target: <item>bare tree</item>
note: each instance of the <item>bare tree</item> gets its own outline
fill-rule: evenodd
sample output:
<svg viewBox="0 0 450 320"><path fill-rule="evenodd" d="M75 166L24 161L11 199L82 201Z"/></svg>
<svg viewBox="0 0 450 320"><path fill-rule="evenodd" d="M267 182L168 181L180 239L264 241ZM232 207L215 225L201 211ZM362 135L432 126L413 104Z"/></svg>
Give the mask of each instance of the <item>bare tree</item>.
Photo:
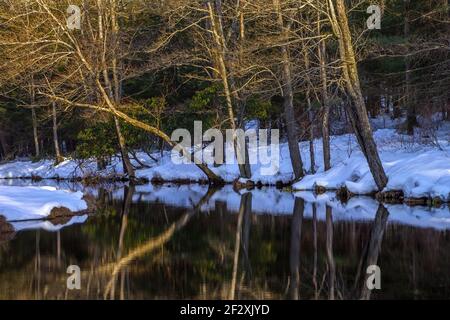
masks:
<svg viewBox="0 0 450 320"><path fill-rule="evenodd" d="M235 86L236 81L233 77L229 75L229 67L227 62L230 58L227 53L227 49L223 25L222 0L214 0L214 6L211 0L206 3L209 15L211 32L214 40L214 51L213 58L217 67L216 70L221 78L226 101L229 120L232 130L236 132L237 127L235 114L233 104L233 98L236 103L240 101L238 93ZM249 179L251 178L251 171L246 143L238 141L236 133L234 134L233 139L241 177ZM241 25L241 34L244 34L243 23Z"/></svg>
<svg viewBox="0 0 450 320"><path fill-rule="evenodd" d="M35 103L36 105L35 93L35 89L34 76L32 75L31 77L29 94L30 96L30 105L32 116L33 138L35 150L35 156L38 157L40 156L39 138L38 133L38 124Z"/></svg>
<svg viewBox="0 0 450 320"><path fill-rule="evenodd" d="M86 7L83 17L83 27L81 31L69 29L66 24L66 11L68 3L51 0L34 0L32 10L28 10L19 4L11 2L6 3L4 14L8 17L7 26L3 31L1 45L9 50L10 56L16 54L14 61L19 60L27 66L25 70L32 69L42 72L50 69L54 74L49 81L40 87L37 93L42 96L68 108L81 108L96 113L107 113L116 118L115 123L123 158L126 159L128 154L125 149L125 141L120 138L120 124L117 119L128 123L160 138L169 145L175 147L186 157L196 162L198 166L213 183L223 181L204 164L194 158L189 151L181 147L171 140L169 136L157 128L131 117L121 110L125 105L132 107L138 104L132 101L125 102L121 95L121 79L125 78L123 62L133 53L132 42L128 34L120 33L119 23L117 17L118 6L115 0L101 1L89 8L90 3L84 3ZM23 30L16 27L18 21L32 17L33 41L26 41L19 35ZM16 68L10 71L12 77L16 77L23 71ZM132 69L126 77L131 77L141 74ZM126 43L117 40L118 36L122 38ZM135 32L130 32L131 38Z"/></svg>
<svg viewBox="0 0 450 320"><path fill-rule="evenodd" d="M280 0L274 0L274 5L277 15L278 25L281 31L281 36L285 44L281 46L282 61L283 97L283 101L284 115L286 123L288 140L289 151L295 179L300 180L304 175L303 162L302 160L298 143L298 126L295 115L293 103L294 94L293 92L291 64L289 54L289 47L287 43L289 39L289 34L292 23L292 20L288 21L286 26L284 20Z"/></svg>
<svg viewBox="0 0 450 320"><path fill-rule="evenodd" d="M348 23L347 12L345 5L344 0L328 0L329 10L329 18L334 33L338 40L341 59L341 69L347 92L351 98L351 102L347 106L347 111L360 147L366 158L372 175L379 190L382 190L386 185L388 180L380 159L376 145L373 136L365 104L365 101L360 88L360 83L352 39Z"/></svg>
<svg viewBox="0 0 450 320"><path fill-rule="evenodd" d="M56 102L52 102L52 122L53 140L55 151L55 159L56 164L58 164L63 161L63 157L62 157L59 145L58 132L57 112L56 109Z"/></svg>
<svg viewBox="0 0 450 320"><path fill-rule="evenodd" d="M323 151L324 171L331 169L331 155L330 144L329 121L329 97L327 76L326 63L326 39L322 39L320 42L317 50L320 68L321 91L322 103L322 120L321 125L323 145ZM321 17L320 12L318 12L317 25L317 32L319 36L321 33L321 25L320 21Z"/></svg>

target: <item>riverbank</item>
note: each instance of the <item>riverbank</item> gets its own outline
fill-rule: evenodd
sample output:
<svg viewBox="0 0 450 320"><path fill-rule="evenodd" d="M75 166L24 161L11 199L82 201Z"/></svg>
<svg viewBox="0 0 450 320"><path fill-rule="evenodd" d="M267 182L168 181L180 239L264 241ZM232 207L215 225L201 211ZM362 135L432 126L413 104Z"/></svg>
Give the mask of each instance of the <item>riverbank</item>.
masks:
<svg viewBox="0 0 450 320"><path fill-rule="evenodd" d="M53 186L0 186L0 243L13 238L16 232L32 229L40 229L53 232L73 224L84 223L87 219L89 214L95 210L95 203L90 196L83 193L84 192L59 189Z"/></svg>
<svg viewBox="0 0 450 320"><path fill-rule="evenodd" d="M413 137L400 134L393 129L382 129L375 131L374 135L383 165L390 182L378 197L386 199L426 202L432 201L443 202L450 202L450 123L445 123L433 136L420 133ZM228 184L239 182L241 187L290 186L295 191L327 191L344 190L346 195L375 195L377 189L365 159L353 135L352 134L331 137L332 170L324 172L323 164L322 140L314 140L316 165L311 169L308 141L299 144L304 162L305 169L308 173L300 182L294 182L287 143L280 144L280 160L275 170L276 174L268 176L261 175L261 165L252 165L253 176L249 181L239 181L239 172L236 164L228 164L210 168ZM105 170L98 170L96 162L91 160L81 162L69 158L55 167L52 160L43 160L38 162L24 161L17 161L0 165L0 179L30 179L35 180L48 179L78 181L89 183L104 181L116 182L128 180L123 173L122 162L115 156ZM174 164L170 152L166 152L161 156L158 152L150 156L140 151L137 155L140 162L147 167L136 169L136 177L143 183L151 182L155 184L168 183L188 184L192 183L207 184L207 177L193 164ZM139 162L133 161L137 167Z"/></svg>

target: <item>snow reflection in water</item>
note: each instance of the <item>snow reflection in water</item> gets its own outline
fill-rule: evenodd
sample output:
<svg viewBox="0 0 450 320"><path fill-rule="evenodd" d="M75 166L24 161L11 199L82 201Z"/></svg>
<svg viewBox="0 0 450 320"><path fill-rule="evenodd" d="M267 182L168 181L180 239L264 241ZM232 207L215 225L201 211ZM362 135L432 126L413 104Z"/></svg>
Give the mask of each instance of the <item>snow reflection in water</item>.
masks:
<svg viewBox="0 0 450 320"><path fill-rule="evenodd" d="M113 298L136 299L148 298L211 299L273 299L436 298L450 298L450 235L446 230L450 228L450 213L448 207L434 208L393 205L381 206L372 198L353 198L346 204L339 202L333 194L292 193L271 189L236 192L229 186L214 192L206 186L139 186L132 188L121 185L110 185L99 188L64 182L60 184L52 183L59 188L80 191L94 195L98 200L98 211L89 219L62 229L44 228L40 225L26 226L11 239L0 241L0 298L45 298L96 299ZM66 278L65 268L71 263L81 266L86 287L78 292L66 292L64 285ZM369 292L364 285L367 265L379 264L382 271L382 291ZM49 185L47 180L38 184Z"/></svg>
<svg viewBox="0 0 450 320"><path fill-rule="evenodd" d="M275 188L265 188L250 191L252 195L252 212L256 214L283 215L292 215L296 196L306 202L304 215L307 219L312 217L312 204L316 205L319 220L325 220L325 207L330 206L333 210L334 221L372 221L375 217L379 204L375 199L368 197L352 197L346 204L339 201L334 193L316 195L311 192L298 192L294 193L281 191ZM148 185L135 186L132 203L146 202L153 203L159 203L180 208L189 209L194 207L210 190L208 186L195 184L189 185ZM450 230L450 206L444 205L440 207L411 206L400 204L384 204L389 213L389 223L393 223L440 230ZM110 198L117 200L123 199L125 185L119 184L102 185L102 187L87 187L75 182L47 180L32 182L28 180L0 180L0 185L23 186L50 186L65 190L78 191L98 197L100 193L107 193ZM217 202L224 203L229 211L238 212L242 194L249 191L236 192L232 186L228 185L220 189L214 190L212 194L200 208L202 212L214 211ZM76 223L84 222L78 219Z"/></svg>

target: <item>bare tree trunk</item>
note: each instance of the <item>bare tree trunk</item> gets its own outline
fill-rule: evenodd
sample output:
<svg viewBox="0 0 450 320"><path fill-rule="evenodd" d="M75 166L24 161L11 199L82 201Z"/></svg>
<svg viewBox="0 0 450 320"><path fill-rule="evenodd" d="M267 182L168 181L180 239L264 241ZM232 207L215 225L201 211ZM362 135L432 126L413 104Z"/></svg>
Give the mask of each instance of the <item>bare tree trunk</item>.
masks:
<svg viewBox="0 0 450 320"><path fill-rule="evenodd" d="M33 136L35 151L35 157L39 157L40 155L40 150L38 132L38 128L36 110L34 106L31 107L32 118Z"/></svg>
<svg viewBox="0 0 450 320"><path fill-rule="evenodd" d="M322 132L323 154L324 167L324 171L327 171L331 169L331 154L330 145L329 122L329 97L327 83L326 60L326 45L325 40L322 40L318 47L318 55L320 67L321 88L322 102L322 121L321 126ZM318 17L318 34L321 35L320 18L320 14Z"/></svg>
<svg viewBox="0 0 450 320"><path fill-rule="evenodd" d="M393 113L392 117L395 119L397 119L401 117L402 113L402 111L398 100L397 100L393 102Z"/></svg>
<svg viewBox="0 0 450 320"><path fill-rule="evenodd" d="M309 127L310 125L309 132L309 139L310 159L310 170L311 174L315 174L316 170L315 156L314 139L314 113L312 109L311 108L311 103L309 95L309 91L307 99L309 107L308 115L309 117Z"/></svg>
<svg viewBox="0 0 450 320"><path fill-rule="evenodd" d="M312 110L311 97L310 98L311 90L311 81L308 75L307 78L307 83L306 94L307 108L309 124L309 139L310 161L310 173L313 174L315 173L315 165L316 167L315 161L314 138L314 111ZM308 51L303 44L303 53L305 65L305 69L308 70L310 69L310 63Z"/></svg>
<svg viewBox="0 0 450 320"><path fill-rule="evenodd" d="M281 46L282 59L283 91L283 100L284 116L286 124L289 151L294 174L296 180L303 178L304 174L303 163L300 152L298 141L298 126L295 115L293 103L293 92L292 81L291 66L289 54L289 47L287 44ZM284 24L282 9L280 4L280 0L273 0L278 17L278 24L280 29L281 29L283 41L287 41L289 36L290 24L287 28Z"/></svg>
<svg viewBox="0 0 450 320"><path fill-rule="evenodd" d="M283 71L285 78L285 83L283 97L284 95L284 101L283 105L286 124L289 151L294 174L296 180L301 179L304 175L303 166L303 162L301 158L298 141L298 126L296 122L294 109L293 106L293 94L291 81L289 67L286 62L282 64L284 64ZM288 57L286 48L282 48L282 56L285 62Z"/></svg>
<svg viewBox="0 0 450 320"><path fill-rule="evenodd" d="M116 0L111 0L111 15L112 35L113 53L111 61L112 67L112 85L109 79L106 68L104 70L104 77L108 80L108 84L111 89L110 95L116 105L119 105L121 98L122 90L117 56L119 53L118 51L120 46L118 32L119 34L119 25L117 19L117 4ZM132 165L126 145L126 142L122 132L119 119L114 115L115 128L121 154L123 165L123 167L132 182L135 178L135 171Z"/></svg>
<svg viewBox="0 0 450 320"><path fill-rule="evenodd" d="M116 133L118 140L119 145L123 164L124 171L128 174L129 177L132 181L135 177L135 172L130 160L128 152L126 145L125 139L123 136L121 128L119 119L115 116L114 115L114 120Z"/></svg>
<svg viewBox="0 0 450 320"><path fill-rule="evenodd" d="M0 129L0 145L3 157L5 159L7 158L9 151L9 147L7 142L6 135L4 131Z"/></svg>
<svg viewBox="0 0 450 320"><path fill-rule="evenodd" d="M380 97L379 95L369 94L367 97L367 105L369 113L371 118L377 118L381 113L381 104Z"/></svg>
<svg viewBox="0 0 450 320"><path fill-rule="evenodd" d="M211 25L211 29L216 49L216 53L215 58L219 73L222 81L226 102L229 120L232 129L235 133L237 128L233 106L233 95L236 102L239 100L238 94L233 88L234 81L228 74L226 59L226 50L225 39L220 17L222 17L221 0L215 0L215 10L209 0L207 4ZM249 161L248 152L246 143L242 146L237 139L236 135L233 136L235 150L241 177L249 179L251 178L251 169ZM216 20L216 13L220 18Z"/></svg>
<svg viewBox="0 0 450 320"><path fill-rule="evenodd" d="M55 151L55 155L56 159L55 158L55 163L58 164L63 161L63 158L61 154L59 146L58 133L57 115L56 110L56 103L52 101L52 109L53 129L53 139Z"/></svg>
<svg viewBox="0 0 450 320"><path fill-rule="evenodd" d="M38 127L36 111L35 102L36 102L35 95L34 78L32 75L31 80L30 87L31 107L32 119L33 135L35 150L35 157L39 158L40 154L40 150L38 132Z"/></svg>
<svg viewBox="0 0 450 320"><path fill-rule="evenodd" d="M411 62L409 56L405 56L405 99L407 111L406 127L406 131L408 135L414 135L414 128L418 125L415 106L412 95L411 88ZM409 41L410 31L410 22L409 11L410 0L405 0L404 3L405 8L404 19L404 36L406 41Z"/></svg>
<svg viewBox="0 0 450 320"><path fill-rule="evenodd" d="M33 135L35 150L35 156L36 158L40 157L40 149L38 133L38 126L35 105L36 99L36 95L34 78L34 74L31 74L30 81L30 90L29 90L31 106L32 119ZM31 37L28 30L27 31L27 38L31 40ZM27 17L27 25L29 25L30 21L28 14ZM27 8L27 11L31 9Z"/></svg>
<svg viewBox="0 0 450 320"><path fill-rule="evenodd" d="M364 99L361 92L360 84L357 67L347 16L347 11L343 0L328 0L331 15L330 20L334 32L337 36L339 41L339 48L341 59L343 76L345 81L347 91L351 98L351 102L347 106L348 114L360 147L366 158L372 175L379 190L382 190L386 185L388 180L380 159L368 117ZM336 10L334 3L332 2L336 2Z"/></svg>

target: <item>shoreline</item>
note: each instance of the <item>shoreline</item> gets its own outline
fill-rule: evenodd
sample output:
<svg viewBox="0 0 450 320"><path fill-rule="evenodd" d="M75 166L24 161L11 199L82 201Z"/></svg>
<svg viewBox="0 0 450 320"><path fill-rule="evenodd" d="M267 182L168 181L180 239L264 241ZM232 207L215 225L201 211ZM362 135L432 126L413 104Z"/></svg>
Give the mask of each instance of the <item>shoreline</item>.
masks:
<svg viewBox="0 0 450 320"><path fill-rule="evenodd" d="M310 189L294 189L295 181L288 183L280 181L274 184L265 184L261 182L235 180L234 182L225 182L217 184L211 183L207 180L194 181L185 179L166 180L158 179L150 179L140 178L133 181L126 177L106 177L96 176L92 177L61 178L57 177L51 178L34 177L0 178L0 181L19 180L37 182L48 180L50 181L80 183L84 186L98 186L107 183L131 183L136 186L141 185L151 185L155 186L170 185L184 186L195 185L207 186L219 189L225 186L232 186L238 192L244 190L252 191L256 189L273 188L294 194L297 192L311 192L317 195L328 193L335 193L338 199L343 203L348 202L349 199L357 197L369 197L374 199L383 204L404 204L411 207L417 206L440 207L450 203L450 198L445 199L438 196L407 197L402 190L391 190L379 192L359 193L353 193L345 186L338 188L327 188L320 186ZM92 203L92 199L88 201Z"/></svg>

